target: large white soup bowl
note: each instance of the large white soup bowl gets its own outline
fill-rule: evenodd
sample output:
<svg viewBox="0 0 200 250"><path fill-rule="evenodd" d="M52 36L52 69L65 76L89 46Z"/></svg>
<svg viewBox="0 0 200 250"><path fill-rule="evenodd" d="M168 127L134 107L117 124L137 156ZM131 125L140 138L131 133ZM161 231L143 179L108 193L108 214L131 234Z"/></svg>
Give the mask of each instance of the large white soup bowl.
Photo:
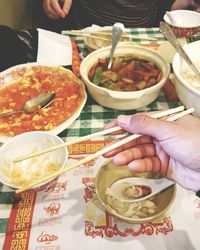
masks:
<svg viewBox="0 0 200 250"><path fill-rule="evenodd" d="M194 74L182 57L177 53L175 54L173 61L173 69L175 77L175 86L177 94L180 100L185 106L187 108L191 108L192 106L195 110L194 114L199 117L200 117L200 88L197 88L193 86L196 85L189 75L186 80L185 73L183 76L183 71L187 71L191 74L190 75L194 75ZM198 68L200 72L200 41L196 41L196 42L191 43L184 46L184 48L187 53L194 64L198 67ZM200 86L200 81L199 84Z"/></svg>
<svg viewBox="0 0 200 250"><path fill-rule="evenodd" d="M134 91L126 91L128 92L110 90L96 85L89 80L88 75L89 71L94 64L97 63L99 58L105 58L109 57L110 50L110 46L95 51L91 53L86 57L83 60L80 67L80 72L82 79L86 85L91 95L100 105L110 108L120 110L130 110L140 108L145 106L153 102L158 96L160 92L168 77L170 70L169 64L155 51L151 49L140 46L134 45L130 42L124 43L120 42L117 47L114 56L121 56L125 55L130 54L134 55L140 58L152 61L161 69L162 73L162 78L158 83L151 87L142 90Z"/></svg>

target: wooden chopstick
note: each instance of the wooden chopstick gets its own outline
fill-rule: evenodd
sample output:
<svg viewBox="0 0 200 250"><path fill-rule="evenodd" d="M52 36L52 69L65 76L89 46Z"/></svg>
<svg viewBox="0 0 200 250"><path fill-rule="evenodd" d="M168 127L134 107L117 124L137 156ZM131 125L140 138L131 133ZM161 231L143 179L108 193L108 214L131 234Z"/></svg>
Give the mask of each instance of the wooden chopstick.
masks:
<svg viewBox="0 0 200 250"><path fill-rule="evenodd" d="M62 34L67 35L71 35L84 36L97 38L102 39L104 38L103 37L97 36L94 35L105 35L112 36L112 32L100 31L90 31L76 30L66 31L68 30L64 31L62 31ZM153 37L136 36L129 34L122 34L122 38L127 38L131 39L144 40L155 41L158 39ZM103 39L105 39L109 41L111 41L111 37L110 39L106 38Z"/></svg>
<svg viewBox="0 0 200 250"><path fill-rule="evenodd" d="M121 36L124 38L138 39L141 40L151 40L156 41L157 39L158 38L149 37L139 36L135 36L131 34L122 34ZM105 31L91 31L75 30L71 30L71 32L82 33L89 33L103 35L107 35L112 36L112 30L111 32Z"/></svg>
<svg viewBox="0 0 200 250"><path fill-rule="evenodd" d="M106 147L99 151L93 154L74 163L69 166L62 168L61 168L57 171L45 177L30 184L15 191L16 194L18 194L29 189L31 189L40 184L50 179L55 178L60 175L77 167L97 157L106 153L123 145L143 135L136 134L134 134L130 136L107 147ZM194 108L190 108L190 109L183 111L178 114L172 116L166 119L168 121L174 121L182 117L194 112Z"/></svg>
<svg viewBox="0 0 200 250"><path fill-rule="evenodd" d="M84 141L89 140L98 136L100 136L112 133L120 130L121 128L118 126L105 130L101 131L75 139L68 142L63 143L46 149L33 153L28 154L18 157L12 161L15 163L31 158L45 154L59 149L70 145ZM179 112L184 110L184 106L179 106L181 107L178 107L171 109L157 112L157 113L151 115L151 117L156 118L158 118Z"/></svg>
<svg viewBox="0 0 200 250"><path fill-rule="evenodd" d="M65 35L81 36L86 37L93 38L105 41L110 41L111 43L111 37L110 39L108 38L103 37L99 36L92 35L88 33L87 35L87 33L85 34L78 33L69 31L62 31L62 34Z"/></svg>

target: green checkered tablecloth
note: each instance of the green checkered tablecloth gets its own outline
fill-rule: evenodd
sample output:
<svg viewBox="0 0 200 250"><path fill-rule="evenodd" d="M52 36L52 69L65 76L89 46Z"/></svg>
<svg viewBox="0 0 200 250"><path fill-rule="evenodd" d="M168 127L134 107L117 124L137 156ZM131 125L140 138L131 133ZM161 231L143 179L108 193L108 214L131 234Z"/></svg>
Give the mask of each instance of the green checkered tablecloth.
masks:
<svg viewBox="0 0 200 250"><path fill-rule="evenodd" d="M161 93L157 100L151 104L147 106L140 109L134 110L124 111L114 110L108 109L96 104L95 102L88 97L90 100L87 101L86 105L82 111L79 117L67 130L63 131L60 135L63 139L70 139L70 140L76 137L80 137L89 134L102 130L105 124L114 119L119 115L122 114L134 114L138 112L144 112L156 110L172 108L178 106L179 104L178 102L168 103L163 93ZM105 139L109 139L111 137L105 136Z"/></svg>
<svg viewBox="0 0 200 250"><path fill-rule="evenodd" d="M165 97L163 93L161 93L157 100L151 104L143 108L135 110L127 111L121 111L108 109L98 105L88 94L88 100L79 117L71 126L60 134L60 138L61 137L66 140L75 138L83 136L103 129L104 125L108 122L116 118L120 114L133 114L139 112L158 110L172 108L177 106L180 104L177 102L173 102L171 103L167 102ZM11 189L7 187L0 183L0 250L3 246L4 239L6 232L7 224L9 219L10 211L12 205L14 201L14 195ZM141 28L139 29L131 29L130 33L134 35L151 37L155 37L158 39L155 41L151 41L151 43L162 43L164 40L163 36L160 33L158 28L149 28L147 29ZM81 54L83 56L87 55L87 51L84 45L83 39L79 38L76 41ZM142 40L142 41L138 39L134 41L137 43L149 43L149 41ZM106 136L105 139L109 139Z"/></svg>
<svg viewBox="0 0 200 250"><path fill-rule="evenodd" d="M159 28L136 28L132 29L127 29L127 33L129 33L133 35L138 37L138 39L131 40L135 43L138 44L147 44L151 43L155 44L155 43L159 44L166 40L165 39L159 31ZM81 53L81 55L86 56L88 52L84 45L83 38L79 37L80 38L76 38L76 41ZM140 37L150 37L158 39L154 41L144 40L140 39Z"/></svg>
<svg viewBox="0 0 200 250"><path fill-rule="evenodd" d="M141 112L162 109L167 109L179 105L179 103L168 103L163 93L161 93L157 100L153 103L143 108L135 110L127 111L112 110L103 107L99 105L88 95L88 100L79 118L66 130L59 135L65 139L83 136L97 131L102 129L106 123L114 119L120 114L133 114L137 112ZM157 38L157 41L142 40L138 39L133 40L134 43L139 44L150 44L148 43L156 44L154 43L160 44L165 40L161 33L160 33L158 28L137 28L133 29L130 29L129 33L135 36L142 37L150 37ZM83 42L83 38L80 37L75 39L78 46L81 56L84 57L86 56L88 52ZM109 137L105 136L105 140Z"/></svg>

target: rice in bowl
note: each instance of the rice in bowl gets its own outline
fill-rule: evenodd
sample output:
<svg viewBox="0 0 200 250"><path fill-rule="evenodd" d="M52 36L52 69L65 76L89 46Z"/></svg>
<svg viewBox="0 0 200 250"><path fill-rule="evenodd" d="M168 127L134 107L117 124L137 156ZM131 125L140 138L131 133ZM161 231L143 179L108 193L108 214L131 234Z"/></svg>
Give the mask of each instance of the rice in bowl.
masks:
<svg viewBox="0 0 200 250"><path fill-rule="evenodd" d="M34 153L60 144L64 143L62 139L55 135L42 131L33 131L16 136L12 139L0 147L0 172L1 170L0 182L6 185L16 189L21 188L55 172L60 168L64 166L66 161L68 157L68 153L67 149L63 147L58 150L53 151L39 156L28 159L16 163L12 161L21 156ZM50 180L40 184L40 186L50 181Z"/></svg>
<svg viewBox="0 0 200 250"><path fill-rule="evenodd" d="M181 77L182 75L183 79L187 81L191 86L200 91L200 76L197 75L193 72L191 68L187 67L188 68L184 68L181 72ZM199 71L200 73L200 61L198 62L194 62L194 64Z"/></svg>

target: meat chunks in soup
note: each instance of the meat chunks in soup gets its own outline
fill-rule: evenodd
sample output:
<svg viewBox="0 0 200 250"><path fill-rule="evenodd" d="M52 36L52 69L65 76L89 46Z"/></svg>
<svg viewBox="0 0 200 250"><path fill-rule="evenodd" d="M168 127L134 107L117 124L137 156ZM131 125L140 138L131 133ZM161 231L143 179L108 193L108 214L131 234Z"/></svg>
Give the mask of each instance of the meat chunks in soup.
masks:
<svg viewBox="0 0 200 250"><path fill-rule="evenodd" d="M113 62L111 70L107 69L108 62L108 58L98 59L98 62L90 69L88 77L89 77L89 80L100 87L103 87L111 90L118 91L135 91L144 89L150 87L154 85L160 81L162 77L162 72L153 61L146 60L133 55L128 55L124 56L120 56L114 57Z"/></svg>

